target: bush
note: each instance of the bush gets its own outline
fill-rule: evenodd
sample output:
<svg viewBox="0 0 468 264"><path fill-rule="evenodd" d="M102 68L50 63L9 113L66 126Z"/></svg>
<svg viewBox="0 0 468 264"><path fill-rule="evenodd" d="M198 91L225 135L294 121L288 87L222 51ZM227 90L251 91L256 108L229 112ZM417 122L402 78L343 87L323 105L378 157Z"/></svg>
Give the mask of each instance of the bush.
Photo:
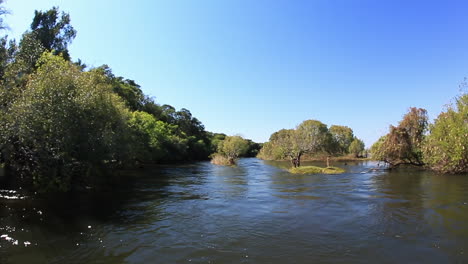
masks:
<svg viewBox="0 0 468 264"><path fill-rule="evenodd" d="M216 165L229 166L235 165L235 163L233 159L229 159L229 158L221 154L213 154L212 156L211 163Z"/></svg>
<svg viewBox="0 0 468 264"><path fill-rule="evenodd" d="M450 106L447 111L440 114L433 125L430 126L430 133L424 143L424 158L429 167L439 172L446 173L464 173L468 172L468 93L457 98L455 106Z"/></svg>
<svg viewBox="0 0 468 264"><path fill-rule="evenodd" d="M69 191L73 182L84 181L90 170L105 164L126 160L128 152L128 137L127 121L129 117L129 112L120 98L112 92L111 87L105 83L104 77L96 72L82 72L74 65L60 57L45 52L39 60L37 72L31 75L25 89L11 105L1 122L2 138L4 145L4 157L6 161L17 174L25 180L34 184L39 191Z"/></svg>

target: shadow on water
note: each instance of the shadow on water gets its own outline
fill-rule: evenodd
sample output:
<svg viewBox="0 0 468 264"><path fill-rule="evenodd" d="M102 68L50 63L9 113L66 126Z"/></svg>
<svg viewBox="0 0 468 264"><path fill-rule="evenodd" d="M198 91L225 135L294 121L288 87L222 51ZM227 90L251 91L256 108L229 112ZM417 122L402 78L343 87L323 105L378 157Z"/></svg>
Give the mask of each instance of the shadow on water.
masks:
<svg viewBox="0 0 468 264"><path fill-rule="evenodd" d="M169 199L189 199L200 198L189 193L177 192L177 187L198 184L202 184L199 175L205 173L203 166L193 164L168 167L161 166L135 171L120 171L123 181L113 186L112 191L86 192L48 196L22 193L21 190L0 189L0 235L4 236L0 241L0 263L45 263L62 262L60 255L75 254L80 246L104 243L104 234L108 232L109 227L114 230L125 229L130 232L133 226L137 226L142 223L154 223L164 219L164 214L160 208L160 204ZM84 253L80 256L71 256L67 263L74 263L70 259L75 259L76 263L81 263L91 254L99 253L93 251ZM120 262L117 257L108 263ZM110 245L116 242L109 240ZM23 249L28 246L27 252Z"/></svg>
<svg viewBox="0 0 468 264"><path fill-rule="evenodd" d="M0 195L19 196L19 200L0 198L0 235L7 235L10 239L0 238L0 263L185 263L189 262L206 263L366 263L378 261L385 263L463 263L467 261L468 247L468 176L444 176L422 171L406 169L387 172L369 170L378 165L373 162L353 162L332 165L346 168L346 173L339 175L292 175L286 169L290 166L288 162L266 162L254 158L240 160L235 167L217 166L204 162L173 166L158 166L138 171L126 171L128 181L108 192L55 197L46 199L35 196L23 197L12 190L0 190ZM304 163L323 167L323 162Z"/></svg>

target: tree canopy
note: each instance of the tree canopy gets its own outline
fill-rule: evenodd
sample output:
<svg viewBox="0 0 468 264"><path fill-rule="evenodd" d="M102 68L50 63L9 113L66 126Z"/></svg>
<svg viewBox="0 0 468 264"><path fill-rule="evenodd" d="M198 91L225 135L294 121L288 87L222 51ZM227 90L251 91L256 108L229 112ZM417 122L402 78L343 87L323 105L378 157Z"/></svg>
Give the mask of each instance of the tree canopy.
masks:
<svg viewBox="0 0 468 264"><path fill-rule="evenodd" d="M362 142L354 136L352 129L344 126L332 125L329 130L327 125L317 120L305 120L295 128L297 129L283 129L273 133L268 142L264 144L258 155L259 158L273 160L289 159L294 167L299 167L301 164L301 157L306 154L311 155L323 155L327 156L332 155L344 155L350 153L350 147L351 143L358 140L360 150Z"/></svg>
<svg viewBox="0 0 468 264"><path fill-rule="evenodd" d="M168 104L161 105L145 94L136 81L114 75L111 68L106 65L90 69L80 60L72 62L67 48L77 33L70 23L70 16L55 7L46 11L36 11L30 29L24 33L18 45L5 36L0 39L0 163L4 163L9 175L39 191L65 191L91 185L104 180L111 182L111 178L102 173L103 169L122 168L149 163L165 163L207 159L216 151L221 151L233 159L248 153L256 153L260 146L255 142L206 131L204 125L186 108L178 110Z"/></svg>
<svg viewBox="0 0 468 264"><path fill-rule="evenodd" d="M430 133L426 138L424 142L424 161L433 169L439 172L446 173L464 173L468 172L468 94L464 94L456 99L456 104L448 107L447 111L441 113L437 118L434 123L429 126Z"/></svg>
<svg viewBox="0 0 468 264"><path fill-rule="evenodd" d="M394 167L402 164L406 164L420 166L424 165L422 154L422 143L424 139L428 124L427 112L425 109L412 107L404 117L397 127L393 126L390 126L390 132L383 138L376 143L372 148L373 157L379 160L384 161Z"/></svg>

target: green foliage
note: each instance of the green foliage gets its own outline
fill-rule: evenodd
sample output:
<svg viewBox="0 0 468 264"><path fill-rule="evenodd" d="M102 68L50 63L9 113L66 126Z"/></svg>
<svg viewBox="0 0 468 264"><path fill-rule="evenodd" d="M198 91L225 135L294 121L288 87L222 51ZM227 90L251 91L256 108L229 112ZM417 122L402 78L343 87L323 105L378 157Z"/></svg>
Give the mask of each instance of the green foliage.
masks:
<svg viewBox="0 0 468 264"><path fill-rule="evenodd" d="M350 150L350 146L355 139L354 137L353 130L350 128L346 126L332 125L329 130L330 133L336 145L336 152L339 154L344 155L350 153L349 150Z"/></svg>
<svg viewBox="0 0 468 264"><path fill-rule="evenodd" d="M134 156L135 159L144 162L155 162L164 160L168 160L169 152L170 149L174 150L178 153L184 152L186 147L186 142L174 135L173 131L175 128L169 124L156 120L155 117L145 112L136 111L132 113L129 121L129 125L132 131Z"/></svg>
<svg viewBox="0 0 468 264"><path fill-rule="evenodd" d="M59 9L56 7L53 8L44 12L35 10L35 15L31 24L31 32L26 34L32 34L40 43L42 47L49 51L53 51L54 55L61 54L67 60L71 60L67 48L68 44L75 38L76 32L70 23L70 18L69 14L63 12L59 14Z"/></svg>
<svg viewBox="0 0 468 264"><path fill-rule="evenodd" d="M211 153L215 153L218 149L221 141L222 142L227 136L228 135L221 133L208 133L208 137L210 138L210 143Z"/></svg>
<svg viewBox="0 0 468 264"><path fill-rule="evenodd" d="M345 151L344 149L348 144L351 136L354 141L353 131L350 128L342 126L332 126L329 131L328 126L317 120L306 120L299 125L294 129L283 129L274 133L270 137L269 142L265 143L257 156L262 159L271 160L289 159L294 167L299 167L301 158L304 154L315 155L331 155L347 153L349 146Z"/></svg>
<svg viewBox="0 0 468 264"><path fill-rule="evenodd" d="M264 143L257 156L259 158L265 160L280 160L285 158L285 156L280 147L279 149L275 143L276 142L271 142L271 137L269 142Z"/></svg>
<svg viewBox="0 0 468 264"><path fill-rule="evenodd" d="M248 147L248 149L245 155L247 157L255 157L257 156L259 152L262 147L262 144L251 141L253 140L247 139Z"/></svg>
<svg viewBox="0 0 468 264"><path fill-rule="evenodd" d="M281 159L288 158L292 160L297 159L306 151L306 145L300 142L299 134L297 130L291 129L283 129L279 131L272 134L270 138L270 143L277 150L274 150L273 154Z"/></svg>
<svg viewBox="0 0 468 264"><path fill-rule="evenodd" d="M349 146L349 148L348 153L352 153L356 158L360 156L360 155L365 149L365 145L363 141L357 138L354 138L354 139Z"/></svg>
<svg viewBox="0 0 468 264"><path fill-rule="evenodd" d="M450 106L447 111L440 114L433 125L430 126L430 133L425 140L424 153L424 160L434 170L444 173L464 173L468 172L468 93L457 98L455 106Z"/></svg>
<svg viewBox="0 0 468 264"><path fill-rule="evenodd" d="M341 168L335 167L325 167L325 168L313 166L303 166L301 167L295 167L290 169L289 172L293 174L341 174L345 172L345 170Z"/></svg>
<svg viewBox="0 0 468 264"><path fill-rule="evenodd" d="M214 164L221 165L235 165L235 162L239 157L246 156L249 150L249 141L245 139L240 136L225 136L224 140L217 142L217 153L211 154L212 161L210 161ZM224 136L223 134L218 134L218 138Z"/></svg>
<svg viewBox="0 0 468 264"><path fill-rule="evenodd" d="M233 159L247 152L254 156L260 147L257 143L243 140L239 146L237 138L230 138L225 141L226 135L206 132L203 124L186 109L177 110L170 105L159 105L152 98L145 96L141 88L135 81L115 76L107 65L86 71L86 65L80 60L71 64L67 48L77 33L70 24L70 16L54 7L46 12L36 11L30 30L24 33L18 45L13 41L8 41L6 36L0 39L0 162L5 162L6 168L24 182L34 184L39 191L66 191L72 188L91 184L107 177L101 168L118 167L142 163L177 162L181 161L206 159L218 149ZM0 16L5 12L0 6ZM0 28L4 25L0 22Z"/></svg>
<svg viewBox="0 0 468 264"><path fill-rule="evenodd" d="M327 126L321 122L316 120L306 120L301 123L296 129L297 133L297 137L296 142L301 150L308 153L317 153L322 151L333 152L333 144L332 137L328 130Z"/></svg>
<svg viewBox="0 0 468 264"><path fill-rule="evenodd" d="M110 86L106 84L103 76L93 72L83 73L75 66L59 57L46 52L39 60L40 65L36 73L31 75L23 93L13 102L1 122L2 140L5 144L4 154L10 165L16 169L18 173L34 183L41 190L69 190L73 181L79 180L80 175L86 175L86 171L107 162L122 160L127 152L124 145L127 131L127 120L130 114L123 103L112 91Z"/></svg>
<svg viewBox="0 0 468 264"><path fill-rule="evenodd" d="M112 87L113 91L121 97L126 103L130 110L135 111L142 111L146 99L139 85L133 80L125 79L122 77L116 77L112 72L112 71L108 65L103 65L93 70L100 72L108 78L108 82Z"/></svg>
<svg viewBox="0 0 468 264"><path fill-rule="evenodd" d="M229 158L229 159L234 160L246 154L248 150L248 142L240 136L228 136L219 144L218 148L218 152L224 155Z"/></svg>
<svg viewBox="0 0 468 264"><path fill-rule="evenodd" d="M371 146L370 151L371 155L374 160L383 160L384 158L383 143L386 141L387 135L381 137Z"/></svg>
<svg viewBox="0 0 468 264"><path fill-rule="evenodd" d="M11 64L14 59L15 54L17 50L16 42L13 40L8 41L8 37L6 36L2 38L0 38L0 80L4 80L5 78L5 74L7 70L7 67Z"/></svg>
<svg viewBox="0 0 468 264"><path fill-rule="evenodd" d="M422 145L427 128L428 122L427 111L424 109L414 107L409 109L408 113L403 118L397 127L390 126L390 131L377 145L372 147L373 157L385 162L386 162L392 166L397 166L401 164L407 164L419 166L424 166L422 154Z"/></svg>

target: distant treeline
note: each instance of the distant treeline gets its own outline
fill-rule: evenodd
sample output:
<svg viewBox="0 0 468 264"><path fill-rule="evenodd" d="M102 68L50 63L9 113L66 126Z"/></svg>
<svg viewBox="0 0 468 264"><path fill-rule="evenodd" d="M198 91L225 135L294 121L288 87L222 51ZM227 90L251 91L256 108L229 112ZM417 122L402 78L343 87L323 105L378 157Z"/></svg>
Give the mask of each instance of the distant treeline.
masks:
<svg viewBox="0 0 468 264"><path fill-rule="evenodd" d="M306 120L297 126L296 129L282 129L272 134L268 142L264 144L258 156L259 158L267 160L280 160L289 159L294 167L300 167L302 155L317 156L342 156L351 154L355 157L361 157L364 153L364 142L355 136L352 129L345 126L333 125L329 128L323 123L317 120Z"/></svg>
<svg viewBox="0 0 468 264"><path fill-rule="evenodd" d="M67 48L76 35L76 30L70 25L70 15L53 8L45 12L36 11L30 29L24 33L18 44L6 36L0 39L0 160L11 177L40 191L67 191L109 180L109 175L103 169L132 167L144 163L166 163L208 159L210 155L218 150L218 145L226 138L226 134L219 134L206 131L202 123L186 109L177 110L170 105L160 105L142 92L141 88L135 81L114 75L108 65L90 69L80 60L73 62ZM244 154L252 156L256 155L260 146L253 142L247 140L249 148ZM0 7L0 14L7 13Z"/></svg>

